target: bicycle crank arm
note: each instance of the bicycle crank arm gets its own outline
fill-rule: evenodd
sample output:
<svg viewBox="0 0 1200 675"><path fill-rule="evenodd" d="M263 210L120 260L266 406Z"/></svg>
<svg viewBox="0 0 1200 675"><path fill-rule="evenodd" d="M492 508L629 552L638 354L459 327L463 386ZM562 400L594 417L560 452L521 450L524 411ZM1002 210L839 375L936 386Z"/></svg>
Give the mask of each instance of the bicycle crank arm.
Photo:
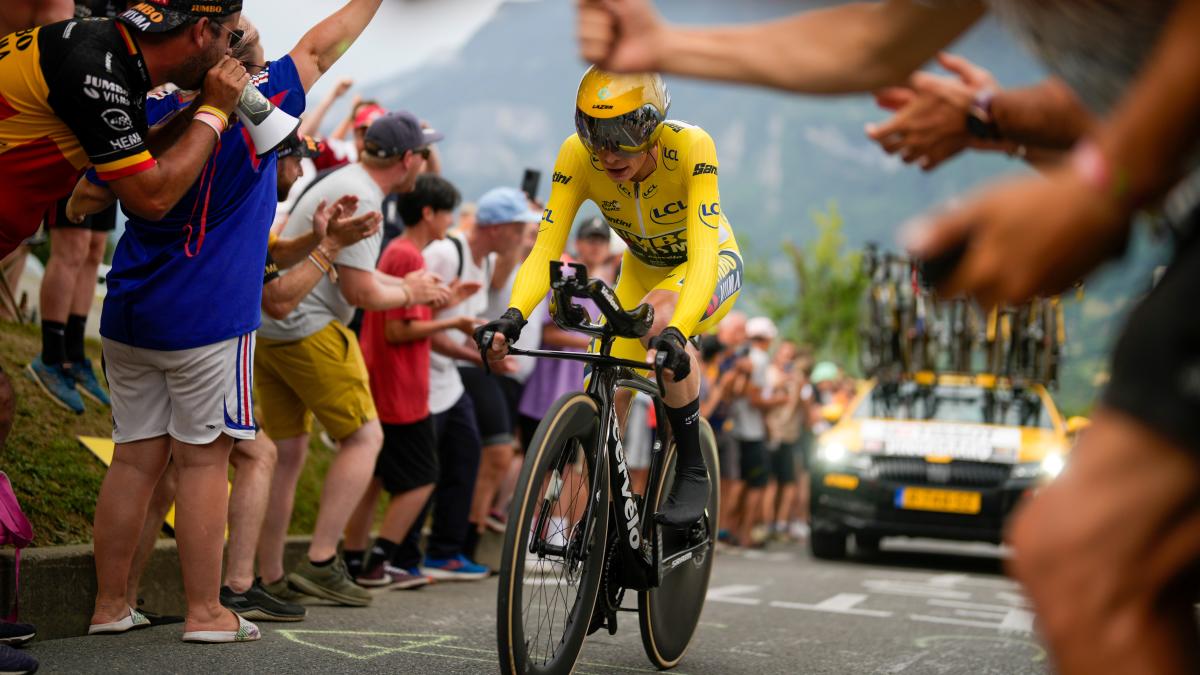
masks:
<svg viewBox="0 0 1200 675"><path fill-rule="evenodd" d="M694 558L696 553L711 546L711 540L707 539L700 543L676 553L662 560L661 565L664 577L683 564Z"/></svg>

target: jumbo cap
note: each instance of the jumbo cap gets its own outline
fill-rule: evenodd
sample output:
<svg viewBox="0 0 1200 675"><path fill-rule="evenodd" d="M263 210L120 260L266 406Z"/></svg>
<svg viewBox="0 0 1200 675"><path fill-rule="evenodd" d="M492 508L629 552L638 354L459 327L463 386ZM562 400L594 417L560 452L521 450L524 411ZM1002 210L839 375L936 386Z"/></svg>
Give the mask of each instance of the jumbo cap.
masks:
<svg viewBox="0 0 1200 675"><path fill-rule="evenodd" d="M117 18L142 33L158 33L170 31L184 24L190 20L202 18L219 19L241 11L243 4L242 0L145 0L130 7Z"/></svg>

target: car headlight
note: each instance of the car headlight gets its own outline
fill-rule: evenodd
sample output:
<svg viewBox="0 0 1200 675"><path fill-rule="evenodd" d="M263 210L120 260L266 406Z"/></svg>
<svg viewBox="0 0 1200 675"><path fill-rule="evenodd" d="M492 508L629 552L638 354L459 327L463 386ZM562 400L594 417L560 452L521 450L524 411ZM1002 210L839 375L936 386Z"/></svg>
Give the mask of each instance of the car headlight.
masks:
<svg viewBox="0 0 1200 675"><path fill-rule="evenodd" d="M838 464L844 461L849 453L845 446L836 442L829 442L827 443L822 443L818 448L817 454L819 459L828 464Z"/></svg>
<svg viewBox="0 0 1200 675"><path fill-rule="evenodd" d="M1060 453L1050 453L1041 461L1041 469L1044 474L1052 479L1058 477L1065 467L1065 458Z"/></svg>
<svg viewBox="0 0 1200 675"><path fill-rule="evenodd" d="M1052 452L1039 462L1030 462L1019 464L1014 467L1011 475L1013 479L1047 478L1053 480L1064 470L1066 462L1065 457L1060 453Z"/></svg>

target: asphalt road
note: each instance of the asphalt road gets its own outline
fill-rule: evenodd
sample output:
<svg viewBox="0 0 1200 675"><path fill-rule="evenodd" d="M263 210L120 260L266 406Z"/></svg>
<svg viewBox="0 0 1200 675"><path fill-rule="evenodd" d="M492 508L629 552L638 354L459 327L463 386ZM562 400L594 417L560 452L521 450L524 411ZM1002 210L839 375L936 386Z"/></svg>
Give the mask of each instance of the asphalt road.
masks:
<svg viewBox="0 0 1200 675"><path fill-rule="evenodd" d="M693 645L675 672L693 674L753 673L760 675L805 673L1010 674L1049 672L1045 652L1032 634L1032 617L1015 584L1002 576L998 549L930 542L886 542L879 557L839 563L815 562L800 545L776 545L765 551L719 554L706 608ZM260 624L265 634L261 642L218 646L187 645L179 641L181 626L164 626L111 637L78 638L37 643L31 649L46 673L495 673L495 579L471 583L441 584L417 591L382 591L369 609L311 606L308 621L295 624ZM613 637L602 631L588 639L577 672L613 675L653 671L643 653L634 614L624 614L620 631Z"/></svg>

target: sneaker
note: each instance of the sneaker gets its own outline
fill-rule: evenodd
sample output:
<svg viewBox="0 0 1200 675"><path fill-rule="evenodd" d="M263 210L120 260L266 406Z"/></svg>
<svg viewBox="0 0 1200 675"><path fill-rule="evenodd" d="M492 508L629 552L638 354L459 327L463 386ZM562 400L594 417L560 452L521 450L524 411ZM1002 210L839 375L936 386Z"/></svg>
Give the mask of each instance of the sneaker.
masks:
<svg viewBox="0 0 1200 675"><path fill-rule="evenodd" d="M264 588L260 580L256 579L249 589L243 593L237 593L227 586L222 586L220 590L220 601L222 605L246 619L261 621L293 622L305 620L307 612L306 608L297 604L285 602L275 597Z"/></svg>
<svg viewBox="0 0 1200 675"><path fill-rule="evenodd" d="M411 577L423 578L427 581L422 585L435 585L438 581L430 576L422 573L421 569L418 567L404 568L393 568L391 569L399 569Z"/></svg>
<svg viewBox="0 0 1200 675"><path fill-rule="evenodd" d="M473 562L460 553L454 557L446 559L438 559L426 557L420 570L422 574L426 575L436 580L462 580L467 581L484 579L490 575L490 571L487 567Z"/></svg>
<svg viewBox="0 0 1200 675"><path fill-rule="evenodd" d="M347 606L369 606L372 601L372 595L353 581L346 570L343 560L338 556L330 565L319 567L306 559L291 573L287 575L288 582L299 591L308 595L329 600Z"/></svg>
<svg viewBox="0 0 1200 675"><path fill-rule="evenodd" d="M384 589L393 586L393 579L385 570L386 565L382 560L372 564L354 578L355 583L366 588L379 589Z"/></svg>
<svg viewBox="0 0 1200 675"><path fill-rule="evenodd" d="M0 645L19 646L33 639L36 635L36 629L33 625L20 623L11 623L0 621Z"/></svg>
<svg viewBox="0 0 1200 675"><path fill-rule="evenodd" d="M263 582L260 584L264 591L273 597L286 603L293 604L297 604L306 599L312 597L298 591L288 583L286 575L273 583Z"/></svg>
<svg viewBox="0 0 1200 675"><path fill-rule="evenodd" d="M71 364L71 370L76 382L76 389L83 395L104 406L111 406L109 395L100 384L93 369L92 363L88 358L82 361Z"/></svg>
<svg viewBox="0 0 1200 675"><path fill-rule="evenodd" d="M58 405L77 414L83 414L84 406L81 396L76 389L76 383L70 367L64 364L48 365L44 363L39 355L26 368L26 374Z"/></svg>
<svg viewBox="0 0 1200 675"><path fill-rule="evenodd" d="M419 570L407 570L390 565L385 563L384 567L385 571L392 579L391 589L400 590L414 590L429 585L433 581L427 576L420 574Z"/></svg>
<svg viewBox="0 0 1200 675"><path fill-rule="evenodd" d="M25 652L0 644L0 673L16 675L25 675L34 673L38 670L39 664L37 660Z"/></svg>

